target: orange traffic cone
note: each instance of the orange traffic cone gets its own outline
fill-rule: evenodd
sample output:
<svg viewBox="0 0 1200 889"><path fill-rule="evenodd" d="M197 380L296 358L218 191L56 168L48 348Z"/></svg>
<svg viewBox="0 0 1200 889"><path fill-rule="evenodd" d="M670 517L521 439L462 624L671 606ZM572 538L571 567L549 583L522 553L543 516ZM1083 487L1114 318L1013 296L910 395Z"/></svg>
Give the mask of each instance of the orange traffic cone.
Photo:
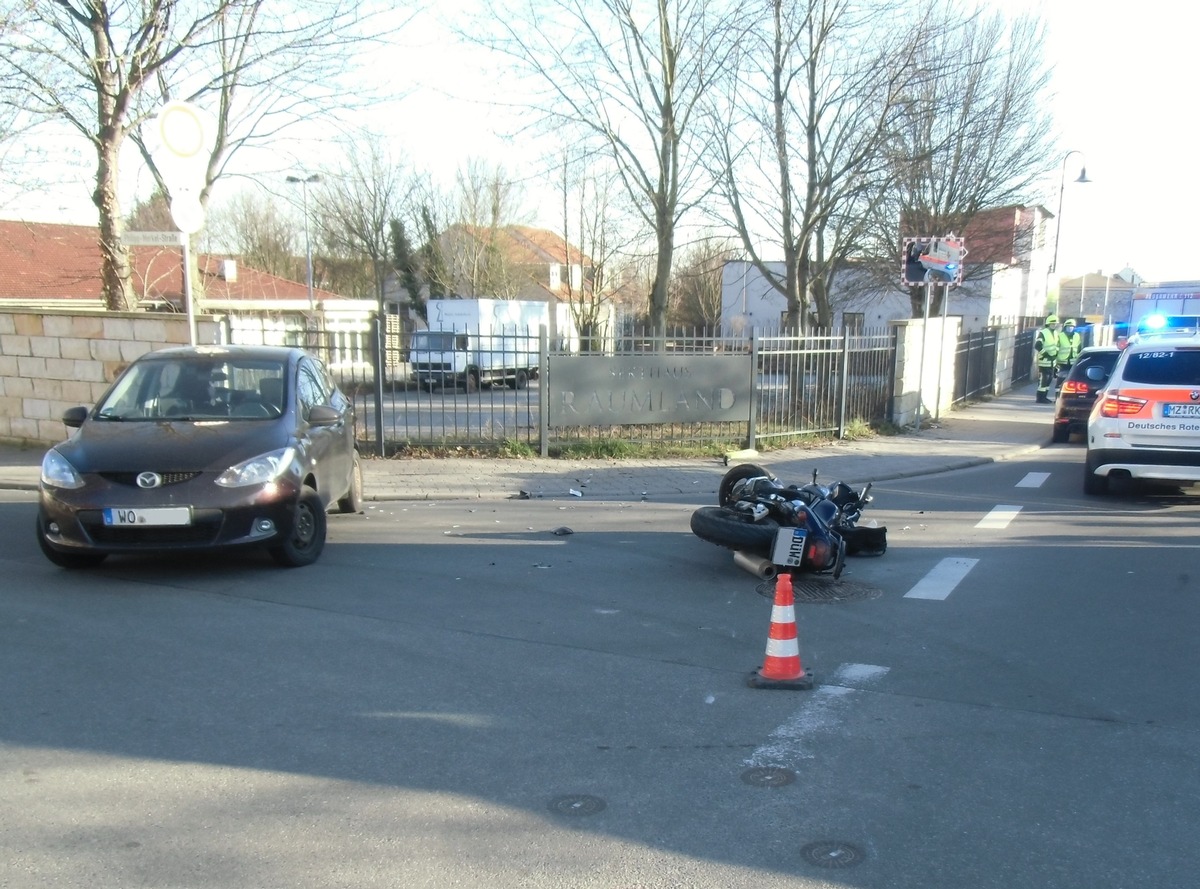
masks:
<svg viewBox="0 0 1200 889"><path fill-rule="evenodd" d="M784 572L777 576L771 622L763 667L748 676L748 684L753 688L794 689L807 690L813 687L813 677L803 667L800 658L794 609L794 597L791 574Z"/></svg>

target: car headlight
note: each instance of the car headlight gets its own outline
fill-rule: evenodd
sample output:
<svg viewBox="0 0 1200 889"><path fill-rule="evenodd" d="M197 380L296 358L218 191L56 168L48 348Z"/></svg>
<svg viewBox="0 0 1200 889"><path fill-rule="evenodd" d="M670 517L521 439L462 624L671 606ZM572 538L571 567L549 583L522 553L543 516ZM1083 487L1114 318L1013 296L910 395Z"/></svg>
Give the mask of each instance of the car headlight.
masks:
<svg viewBox="0 0 1200 889"><path fill-rule="evenodd" d="M272 482L284 474L295 460L295 450L291 446L257 456L231 467L223 472L216 481L219 486L236 487L256 485Z"/></svg>
<svg viewBox="0 0 1200 889"><path fill-rule="evenodd" d="M41 467L41 482L47 486L66 489L76 489L84 486L83 480L69 461L60 454L57 450L51 449L44 456Z"/></svg>

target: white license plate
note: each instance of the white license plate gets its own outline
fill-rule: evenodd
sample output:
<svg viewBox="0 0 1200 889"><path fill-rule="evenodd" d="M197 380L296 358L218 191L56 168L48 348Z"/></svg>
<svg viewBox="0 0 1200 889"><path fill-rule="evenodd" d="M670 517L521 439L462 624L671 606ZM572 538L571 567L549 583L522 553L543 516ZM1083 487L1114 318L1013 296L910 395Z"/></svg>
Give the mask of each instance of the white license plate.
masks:
<svg viewBox="0 0 1200 889"><path fill-rule="evenodd" d="M189 525L191 520L191 511L189 507L161 507L157 508L107 508L103 510L105 526L178 526Z"/></svg>
<svg viewBox="0 0 1200 889"><path fill-rule="evenodd" d="M792 567L798 567L802 565L806 535L806 530L792 527L782 527L777 530L771 561L776 565Z"/></svg>
<svg viewBox="0 0 1200 889"><path fill-rule="evenodd" d="M1164 405L1163 416L1177 418L1200 418L1200 403L1168 403Z"/></svg>

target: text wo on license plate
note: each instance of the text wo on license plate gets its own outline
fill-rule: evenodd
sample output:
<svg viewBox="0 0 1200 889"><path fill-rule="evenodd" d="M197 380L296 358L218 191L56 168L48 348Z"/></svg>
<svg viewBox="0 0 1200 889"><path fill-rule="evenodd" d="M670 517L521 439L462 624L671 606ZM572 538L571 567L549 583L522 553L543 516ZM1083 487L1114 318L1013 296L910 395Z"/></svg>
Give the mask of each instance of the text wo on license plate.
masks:
<svg viewBox="0 0 1200 889"><path fill-rule="evenodd" d="M103 510L105 526L160 525L189 525L191 518L190 507L156 507L154 508L107 508Z"/></svg>

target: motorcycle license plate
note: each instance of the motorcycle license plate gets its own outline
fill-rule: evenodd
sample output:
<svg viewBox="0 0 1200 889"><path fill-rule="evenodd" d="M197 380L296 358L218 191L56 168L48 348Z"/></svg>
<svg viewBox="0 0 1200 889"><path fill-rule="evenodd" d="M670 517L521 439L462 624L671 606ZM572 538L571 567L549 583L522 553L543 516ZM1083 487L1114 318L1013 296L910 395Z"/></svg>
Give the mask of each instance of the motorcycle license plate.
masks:
<svg viewBox="0 0 1200 889"><path fill-rule="evenodd" d="M108 526L132 526L143 525L164 526L169 525L178 526L190 524L191 518L190 507L161 507L159 508L107 508L103 510L104 524Z"/></svg>
<svg viewBox="0 0 1200 889"><path fill-rule="evenodd" d="M785 527L780 527L776 534L771 561L776 565L790 567L800 567L802 564L807 533L805 529Z"/></svg>

